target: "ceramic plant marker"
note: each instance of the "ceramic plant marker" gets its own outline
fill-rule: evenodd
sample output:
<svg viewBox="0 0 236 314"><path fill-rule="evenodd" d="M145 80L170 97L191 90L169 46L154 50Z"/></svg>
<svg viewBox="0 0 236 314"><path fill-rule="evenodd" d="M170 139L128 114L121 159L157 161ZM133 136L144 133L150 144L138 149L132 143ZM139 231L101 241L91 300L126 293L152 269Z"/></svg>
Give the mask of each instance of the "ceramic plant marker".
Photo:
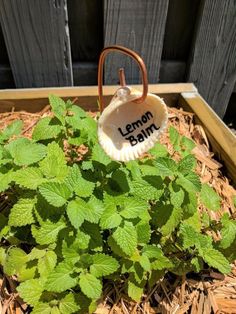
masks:
<svg viewBox="0 0 236 314"><path fill-rule="evenodd" d="M106 153L111 159L121 161L128 161L136 159L153 147L167 126L168 114L166 105L161 98L148 92L147 71L144 63L140 56L133 51L127 48L119 46L111 46L105 48L100 55L98 71L98 78L99 98L100 110L101 114L98 123L98 139L100 144ZM125 82L124 71L120 68L120 78L121 86L116 92L108 106L104 109L102 88L103 70L102 70L105 57L110 51L116 51L121 52L134 58L137 62L140 68L142 74L143 92L137 90L130 87L126 86Z"/></svg>

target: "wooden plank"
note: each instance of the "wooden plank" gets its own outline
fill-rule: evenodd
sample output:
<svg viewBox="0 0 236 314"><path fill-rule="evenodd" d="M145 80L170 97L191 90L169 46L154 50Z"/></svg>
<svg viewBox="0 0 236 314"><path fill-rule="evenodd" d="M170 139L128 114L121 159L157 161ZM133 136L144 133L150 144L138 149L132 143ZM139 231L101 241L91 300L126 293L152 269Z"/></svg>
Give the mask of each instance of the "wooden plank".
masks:
<svg viewBox="0 0 236 314"><path fill-rule="evenodd" d="M69 98L73 99L77 97L78 99L77 103L85 109L94 111L98 110L97 102L98 98L98 93L97 86L92 86L90 87L52 88L5 90L0 90L0 112L11 111L13 107L15 111L24 110L34 112L41 110L48 102L48 95L53 94L57 95L63 98ZM149 92L160 95L169 106L173 106L177 103L180 93L185 91L186 92L197 91L193 84L184 83L182 84L167 84L149 85ZM119 86L104 86L103 91L105 104L108 104L115 92ZM142 85L133 85L133 87L139 90L142 90Z"/></svg>
<svg viewBox="0 0 236 314"><path fill-rule="evenodd" d="M147 67L149 83L155 83L159 81L160 64L165 27L169 0L151 0L147 1L139 0L104 0L104 38L105 46L116 44L124 46L132 49L141 55ZM140 83L140 77L138 68L131 59L118 53L114 53L107 57L107 61L105 65L105 84L117 84L118 80L118 70L120 67L124 67L128 84L135 84Z"/></svg>
<svg viewBox="0 0 236 314"><path fill-rule="evenodd" d="M70 34L71 47L72 57L73 61L77 62L86 61L97 61L101 50L103 46L103 9L102 0L91 1L85 0L67 0L68 6L68 11Z"/></svg>
<svg viewBox="0 0 236 314"><path fill-rule="evenodd" d="M162 59L166 60L187 61L190 52L191 44L193 39L193 35L194 27L196 21L198 8L200 1L198 0L170 0L169 3L164 40L162 56Z"/></svg>
<svg viewBox="0 0 236 314"><path fill-rule="evenodd" d="M203 0L199 15L199 20L196 37L190 62L190 66L188 76L188 80L194 83L199 90L199 93L207 100L210 105L217 113L220 117L224 116L236 79L236 2L233 0L228 0L224 1L220 0Z"/></svg>
<svg viewBox="0 0 236 314"><path fill-rule="evenodd" d="M16 86L21 87L61 86L69 86L73 84L68 24L66 0L58 0L54 1L42 0L23 0L19 1L11 0L0 0L0 20L6 44Z"/></svg>
<svg viewBox="0 0 236 314"><path fill-rule="evenodd" d="M223 160L229 173L229 175L234 181L236 184L236 137L217 115L202 97L196 92L185 92L181 94L179 102L182 107L187 110L191 109L196 115L197 120L202 124L212 146L213 151L217 154L220 160Z"/></svg>
<svg viewBox="0 0 236 314"><path fill-rule="evenodd" d="M185 80L185 74L186 66L186 62L182 61L167 60L163 60L161 61L160 72L160 83L171 83L184 82Z"/></svg>

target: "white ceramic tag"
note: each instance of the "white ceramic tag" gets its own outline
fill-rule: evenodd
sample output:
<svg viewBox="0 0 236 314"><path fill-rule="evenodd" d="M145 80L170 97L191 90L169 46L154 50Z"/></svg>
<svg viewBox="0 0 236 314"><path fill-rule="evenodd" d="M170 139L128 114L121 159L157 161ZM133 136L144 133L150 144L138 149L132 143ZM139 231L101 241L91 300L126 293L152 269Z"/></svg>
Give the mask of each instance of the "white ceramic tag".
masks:
<svg viewBox="0 0 236 314"><path fill-rule="evenodd" d="M154 146L162 132L164 131L167 125L168 117L167 107L162 99L154 94L148 93L145 100L141 103L135 103L134 100L140 98L141 94L139 91L125 87L121 87L116 93L111 102L104 110L101 115L98 122L98 138L100 144L104 150L113 160L124 161L133 160L140 157L144 153Z"/></svg>

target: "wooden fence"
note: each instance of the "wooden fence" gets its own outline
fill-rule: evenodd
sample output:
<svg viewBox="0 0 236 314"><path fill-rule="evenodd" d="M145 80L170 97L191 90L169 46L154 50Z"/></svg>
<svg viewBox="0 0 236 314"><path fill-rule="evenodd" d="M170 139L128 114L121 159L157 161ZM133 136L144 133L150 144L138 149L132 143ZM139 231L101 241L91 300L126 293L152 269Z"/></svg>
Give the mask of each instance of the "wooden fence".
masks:
<svg viewBox="0 0 236 314"><path fill-rule="evenodd" d="M99 54L103 46L114 44L124 45L138 52L143 58L147 66L150 83L165 82L183 82L187 81L195 83L202 95L222 118L225 113L236 82L236 4L235 0L60 0L0 0L0 88L12 88L53 86L92 85L97 85L97 63ZM118 84L117 70L120 66L124 66L128 83L139 83L140 78L137 66L128 57L124 57L118 54L111 54L107 59L105 66L105 84Z"/></svg>

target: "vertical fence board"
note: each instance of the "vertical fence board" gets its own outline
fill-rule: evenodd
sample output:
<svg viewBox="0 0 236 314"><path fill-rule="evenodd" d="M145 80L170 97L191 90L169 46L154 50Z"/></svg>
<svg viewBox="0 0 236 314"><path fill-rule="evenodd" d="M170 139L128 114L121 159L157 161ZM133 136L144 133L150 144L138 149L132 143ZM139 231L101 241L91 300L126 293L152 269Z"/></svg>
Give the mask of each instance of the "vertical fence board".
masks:
<svg viewBox="0 0 236 314"><path fill-rule="evenodd" d="M11 0L0 0L0 19L15 82L17 87L31 87L54 86L68 86L73 84L68 24L66 0L23 0L19 1Z"/></svg>
<svg viewBox="0 0 236 314"><path fill-rule="evenodd" d="M165 27L169 0L151 0L147 1L139 0L104 0L104 38L105 46L116 44L125 46L132 49L141 55L147 67L148 73L148 79L151 84L159 81L160 64ZM140 83L140 77L138 73L138 68L130 58L122 56L119 54L113 54L108 56L105 68L105 84L117 84L117 69L120 67L124 67L126 76L128 83Z"/></svg>
<svg viewBox="0 0 236 314"><path fill-rule="evenodd" d="M233 0L217 0L213 1L209 0L204 0L199 13L199 21L194 44L193 53L191 57L188 77L188 81L193 82L198 88L200 93L208 102L220 117L224 116L236 79L236 2Z"/></svg>

